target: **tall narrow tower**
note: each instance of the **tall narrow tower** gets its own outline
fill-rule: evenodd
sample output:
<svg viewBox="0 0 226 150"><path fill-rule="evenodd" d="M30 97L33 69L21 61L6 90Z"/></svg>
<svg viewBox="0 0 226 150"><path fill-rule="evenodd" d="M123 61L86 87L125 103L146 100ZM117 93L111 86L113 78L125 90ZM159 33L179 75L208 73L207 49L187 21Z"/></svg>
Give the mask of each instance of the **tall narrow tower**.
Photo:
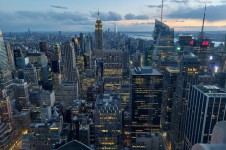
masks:
<svg viewBox="0 0 226 150"><path fill-rule="evenodd" d="M8 58L6 49L4 43L4 41L1 30L0 32L0 88L1 90L3 86L4 88L4 85L8 83L12 78L11 73L11 68Z"/></svg>
<svg viewBox="0 0 226 150"><path fill-rule="evenodd" d="M95 28L95 35L96 45L96 49L101 50L103 50L103 32L102 21L100 19L99 10L98 13L98 17L96 21Z"/></svg>

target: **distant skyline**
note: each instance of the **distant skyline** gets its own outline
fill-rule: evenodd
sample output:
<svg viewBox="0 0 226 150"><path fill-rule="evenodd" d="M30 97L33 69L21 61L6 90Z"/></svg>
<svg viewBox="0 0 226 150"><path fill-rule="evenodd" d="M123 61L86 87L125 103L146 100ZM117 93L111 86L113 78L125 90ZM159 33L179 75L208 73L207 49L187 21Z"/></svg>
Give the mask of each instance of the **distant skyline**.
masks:
<svg viewBox="0 0 226 150"><path fill-rule="evenodd" d="M153 31L154 23L155 18L160 20L161 8L161 0L149 1L151 0L110 0L106 2L106 0L81 0L83 1L75 0L37 0L39 1L23 0L18 1L12 0L0 0L0 29L4 32L27 31L28 27L32 31L95 31L94 27L97 16L97 12L99 8L101 18L103 22L104 31L110 28L112 31L116 23L119 31ZM163 20L166 24L175 29L175 31L200 31L201 29L204 7L204 3L206 0L164 0ZM205 31L226 31L226 0L207 0L207 8L206 16Z"/></svg>

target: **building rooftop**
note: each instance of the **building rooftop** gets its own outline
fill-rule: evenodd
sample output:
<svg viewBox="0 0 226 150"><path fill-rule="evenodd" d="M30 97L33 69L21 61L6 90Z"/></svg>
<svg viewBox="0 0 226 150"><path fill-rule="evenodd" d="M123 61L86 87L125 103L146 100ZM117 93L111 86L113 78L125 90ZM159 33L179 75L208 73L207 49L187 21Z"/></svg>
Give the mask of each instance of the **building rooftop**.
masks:
<svg viewBox="0 0 226 150"><path fill-rule="evenodd" d="M166 70L171 73L179 73L180 71L178 67L166 67Z"/></svg>
<svg viewBox="0 0 226 150"><path fill-rule="evenodd" d="M90 148L84 144L76 140L72 141L64 145L57 149L58 150L91 150L91 148Z"/></svg>
<svg viewBox="0 0 226 150"><path fill-rule="evenodd" d="M195 85L196 88L202 92L208 95L209 96L211 96L208 94L212 94L211 95L214 94L224 94L222 95L226 96L226 91L221 88L217 87L219 86L211 85Z"/></svg>
<svg viewBox="0 0 226 150"><path fill-rule="evenodd" d="M162 73L161 73L157 70L150 67L133 67L135 68L131 70L132 75L162 75Z"/></svg>
<svg viewBox="0 0 226 150"><path fill-rule="evenodd" d="M113 107L119 107L120 105L121 100L120 102L120 96L117 94L105 94L103 95L99 95L97 96L96 105L98 107L106 107L104 106Z"/></svg>

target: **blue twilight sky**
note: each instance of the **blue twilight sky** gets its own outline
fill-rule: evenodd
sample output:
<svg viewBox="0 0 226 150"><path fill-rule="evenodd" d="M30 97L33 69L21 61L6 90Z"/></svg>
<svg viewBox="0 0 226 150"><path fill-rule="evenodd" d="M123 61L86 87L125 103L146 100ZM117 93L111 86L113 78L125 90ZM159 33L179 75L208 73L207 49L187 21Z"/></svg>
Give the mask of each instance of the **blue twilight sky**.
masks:
<svg viewBox="0 0 226 150"><path fill-rule="evenodd" d="M153 31L154 21L156 19L160 19L161 6L162 0L35 0L0 0L0 28L3 32L14 31L27 31L28 27L32 31L94 31L94 27L97 16L97 11L99 8L101 20L102 19L105 30L109 28L113 31L113 27L116 23L119 31ZM226 30L226 0L165 0L164 1L163 21L176 30L192 30L199 31L201 26L204 9L204 3L207 1L206 24L205 30Z"/></svg>

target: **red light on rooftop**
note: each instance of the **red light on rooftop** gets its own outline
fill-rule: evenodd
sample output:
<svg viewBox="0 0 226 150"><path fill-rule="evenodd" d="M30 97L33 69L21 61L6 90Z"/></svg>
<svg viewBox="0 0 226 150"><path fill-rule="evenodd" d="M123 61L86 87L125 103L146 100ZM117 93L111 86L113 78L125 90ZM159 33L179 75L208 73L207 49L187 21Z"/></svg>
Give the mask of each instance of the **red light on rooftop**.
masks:
<svg viewBox="0 0 226 150"><path fill-rule="evenodd" d="M194 44L194 40L192 40L189 42L191 43L189 44L193 46Z"/></svg>
<svg viewBox="0 0 226 150"><path fill-rule="evenodd" d="M202 44L202 46L208 46L209 45L209 41L203 41Z"/></svg>

